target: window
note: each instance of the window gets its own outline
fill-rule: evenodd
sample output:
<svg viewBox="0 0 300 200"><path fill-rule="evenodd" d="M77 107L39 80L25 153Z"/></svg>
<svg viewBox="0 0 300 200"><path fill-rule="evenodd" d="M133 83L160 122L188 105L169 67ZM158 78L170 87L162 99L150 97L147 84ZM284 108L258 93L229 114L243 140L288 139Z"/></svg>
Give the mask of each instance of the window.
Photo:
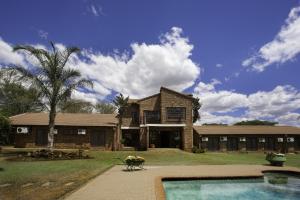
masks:
<svg viewBox="0 0 300 200"><path fill-rule="evenodd" d="M78 129L78 135L85 135L86 133L86 129Z"/></svg>
<svg viewBox="0 0 300 200"><path fill-rule="evenodd" d="M167 106L166 111L167 120L185 120L186 118L186 108L184 107L168 107Z"/></svg>
<svg viewBox="0 0 300 200"><path fill-rule="evenodd" d="M139 123L139 120L138 113L139 112L135 111L131 113L132 122L135 123Z"/></svg>
<svg viewBox="0 0 300 200"><path fill-rule="evenodd" d="M144 111L144 114L145 124L150 123L160 123L160 112L158 111Z"/></svg>

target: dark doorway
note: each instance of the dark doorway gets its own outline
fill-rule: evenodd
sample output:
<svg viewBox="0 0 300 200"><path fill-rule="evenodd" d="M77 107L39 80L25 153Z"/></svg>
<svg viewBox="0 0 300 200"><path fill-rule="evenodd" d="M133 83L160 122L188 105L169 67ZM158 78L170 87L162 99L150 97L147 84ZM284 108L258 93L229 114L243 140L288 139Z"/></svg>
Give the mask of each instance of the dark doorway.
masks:
<svg viewBox="0 0 300 200"><path fill-rule="evenodd" d="M266 137L265 140L265 150L272 151L276 150L275 149L275 138L273 137Z"/></svg>
<svg viewBox="0 0 300 200"><path fill-rule="evenodd" d="M36 134L36 145L39 146L46 146L48 143L48 133L47 129L37 129Z"/></svg>
<svg viewBox="0 0 300 200"><path fill-rule="evenodd" d="M227 142L227 150L230 151L237 151L238 149L238 137L228 137Z"/></svg>
<svg viewBox="0 0 300 200"><path fill-rule="evenodd" d="M258 138L256 137L247 137L246 140L246 150L249 151L257 151L258 149Z"/></svg>
<svg viewBox="0 0 300 200"><path fill-rule="evenodd" d="M171 147L170 142L170 132L166 131L161 131L160 134L161 144L161 148L169 148Z"/></svg>
<svg viewBox="0 0 300 200"><path fill-rule="evenodd" d="M160 131L160 145L157 147L164 148L181 148L181 132L179 130L176 130L172 131Z"/></svg>
<svg viewBox="0 0 300 200"><path fill-rule="evenodd" d="M90 140L91 146L105 146L105 131L103 130L92 130L90 137Z"/></svg>
<svg viewBox="0 0 300 200"><path fill-rule="evenodd" d="M216 136L217 137L208 137L208 143L207 141L208 146L208 150L211 151L218 151L220 148L220 144L219 146L220 142L220 138Z"/></svg>
<svg viewBox="0 0 300 200"><path fill-rule="evenodd" d="M139 147L139 139L140 141L139 134L139 130L122 130L122 138L124 143L123 143L125 147Z"/></svg>

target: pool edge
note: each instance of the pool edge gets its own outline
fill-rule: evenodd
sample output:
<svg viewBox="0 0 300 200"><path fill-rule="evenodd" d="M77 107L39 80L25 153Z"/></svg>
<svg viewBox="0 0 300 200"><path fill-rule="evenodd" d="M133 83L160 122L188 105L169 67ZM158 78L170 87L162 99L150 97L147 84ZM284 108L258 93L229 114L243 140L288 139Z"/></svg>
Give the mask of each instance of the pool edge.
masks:
<svg viewBox="0 0 300 200"><path fill-rule="evenodd" d="M163 185L163 180L198 180L200 179L205 180L224 179L243 179L260 178L264 177L264 173L268 173L274 172L281 173L285 173L297 175L300 175L300 171L293 170L289 169L264 169L266 170L262 170L256 175L250 175L252 176L246 175L241 175L233 176L235 175L225 176L159 176L155 177L155 192L156 200L166 200L166 194Z"/></svg>

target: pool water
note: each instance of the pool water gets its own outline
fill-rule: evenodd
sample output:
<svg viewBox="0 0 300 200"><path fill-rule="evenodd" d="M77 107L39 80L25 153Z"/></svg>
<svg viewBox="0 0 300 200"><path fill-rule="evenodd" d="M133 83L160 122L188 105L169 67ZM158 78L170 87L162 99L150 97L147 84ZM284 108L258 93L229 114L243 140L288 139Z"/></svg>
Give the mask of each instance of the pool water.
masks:
<svg viewBox="0 0 300 200"><path fill-rule="evenodd" d="M300 200L300 177L296 176L276 173L265 173L264 178L246 179L203 180L177 180L163 181L163 184L166 195L166 200Z"/></svg>

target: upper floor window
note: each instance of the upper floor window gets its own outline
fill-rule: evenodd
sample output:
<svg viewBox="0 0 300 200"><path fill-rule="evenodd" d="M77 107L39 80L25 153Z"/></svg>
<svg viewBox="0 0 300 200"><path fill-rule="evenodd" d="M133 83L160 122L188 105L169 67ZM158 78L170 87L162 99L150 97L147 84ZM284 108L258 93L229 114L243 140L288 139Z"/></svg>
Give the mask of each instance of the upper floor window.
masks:
<svg viewBox="0 0 300 200"><path fill-rule="evenodd" d="M167 120L185 120L186 118L186 108L184 107L167 107L166 110L166 114Z"/></svg>
<svg viewBox="0 0 300 200"><path fill-rule="evenodd" d="M133 124L134 123L139 123L139 119L138 112L136 111L132 112L131 111L131 116Z"/></svg>
<svg viewBox="0 0 300 200"><path fill-rule="evenodd" d="M144 122L145 124L150 123L160 123L160 112L158 111L144 111Z"/></svg>

